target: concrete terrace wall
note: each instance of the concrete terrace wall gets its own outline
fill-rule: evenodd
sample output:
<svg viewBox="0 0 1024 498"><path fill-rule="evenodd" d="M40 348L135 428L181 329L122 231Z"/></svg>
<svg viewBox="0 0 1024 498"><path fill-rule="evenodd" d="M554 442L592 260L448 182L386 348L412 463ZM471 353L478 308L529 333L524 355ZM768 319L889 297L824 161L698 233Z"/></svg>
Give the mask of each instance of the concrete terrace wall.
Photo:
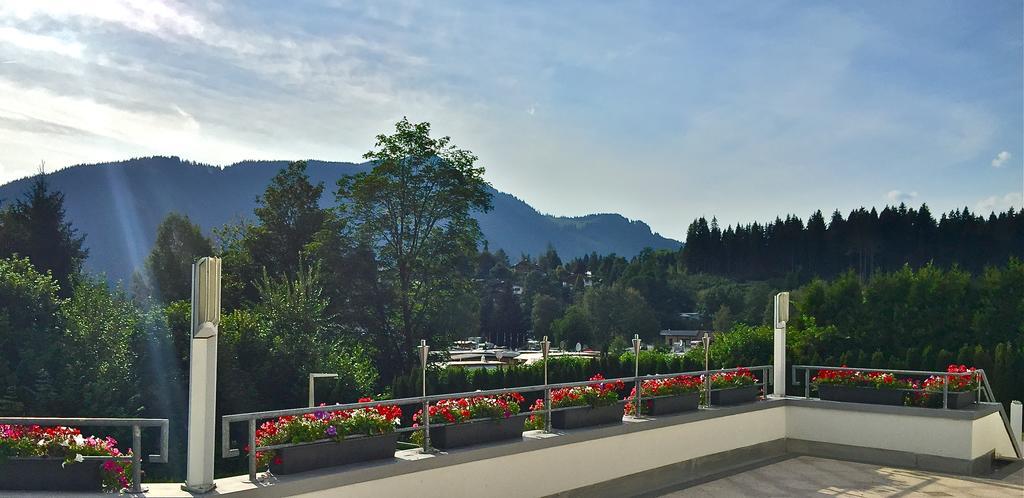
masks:
<svg viewBox="0 0 1024 498"><path fill-rule="evenodd" d="M967 474L983 473L991 467L993 455L1014 455L997 405L986 404L965 410L951 410L855 404L787 398L642 420L628 419L621 425L566 431L557 434L525 433L523 440L454 450L446 454L422 455L416 449L398 452L396 460L362 464L271 478L258 484L249 483L247 475L216 480L218 494L242 497L312 496L419 496L583 496L633 494L730 473L798 453L911 468ZM146 496L190 497L175 484L152 483Z"/></svg>

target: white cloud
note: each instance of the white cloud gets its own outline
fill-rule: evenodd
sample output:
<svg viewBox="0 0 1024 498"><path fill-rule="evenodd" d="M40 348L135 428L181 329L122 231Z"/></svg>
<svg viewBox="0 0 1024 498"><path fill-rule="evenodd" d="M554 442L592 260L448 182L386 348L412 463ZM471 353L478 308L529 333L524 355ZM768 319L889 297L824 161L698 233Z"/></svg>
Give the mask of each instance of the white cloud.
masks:
<svg viewBox="0 0 1024 498"><path fill-rule="evenodd" d="M887 193L886 197L890 202L897 203L903 202L904 203L912 201L918 197L918 192L914 191L910 192L906 192L899 190L892 190Z"/></svg>
<svg viewBox="0 0 1024 498"><path fill-rule="evenodd" d="M1004 211L1012 207L1018 210L1024 209L1024 195L1020 192L1013 192L1000 196L991 196L976 203L975 209L977 213L986 214L994 211L997 212Z"/></svg>
<svg viewBox="0 0 1024 498"><path fill-rule="evenodd" d="M996 168L1000 168L1004 166L1007 161L1012 157L1010 153L1006 150L999 152L991 162L991 165Z"/></svg>
<svg viewBox="0 0 1024 498"><path fill-rule="evenodd" d="M79 42L66 40L55 37L31 33L9 27L0 27L0 44L10 44L28 50L50 52L69 57L81 59L85 46ZM1 63L14 63L13 59Z"/></svg>

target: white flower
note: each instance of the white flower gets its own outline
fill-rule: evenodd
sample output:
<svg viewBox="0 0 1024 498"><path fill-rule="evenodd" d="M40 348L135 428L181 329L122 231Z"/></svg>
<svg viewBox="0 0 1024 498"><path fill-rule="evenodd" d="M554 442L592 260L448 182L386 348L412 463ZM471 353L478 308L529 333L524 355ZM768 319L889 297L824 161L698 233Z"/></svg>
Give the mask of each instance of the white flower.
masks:
<svg viewBox="0 0 1024 498"><path fill-rule="evenodd" d="M73 442L74 440L75 444L80 446L85 444L85 438L80 434L78 434L73 437Z"/></svg>
<svg viewBox="0 0 1024 498"><path fill-rule="evenodd" d="M76 454L74 461L79 463L84 462L84 456L81 454Z"/></svg>

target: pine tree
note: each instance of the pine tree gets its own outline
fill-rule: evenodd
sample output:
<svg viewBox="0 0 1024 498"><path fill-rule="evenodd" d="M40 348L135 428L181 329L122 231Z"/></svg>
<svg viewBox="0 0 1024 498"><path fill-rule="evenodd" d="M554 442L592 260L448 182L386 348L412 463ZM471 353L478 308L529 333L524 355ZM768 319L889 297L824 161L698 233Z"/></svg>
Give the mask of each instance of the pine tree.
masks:
<svg viewBox="0 0 1024 498"><path fill-rule="evenodd" d="M16 255L29 258L35 268L43 272L49 271L60 286L60 295L65 296L71 295L73 277L78 274L87 255L87 251L83 246L85 236L78 236L77 231L65 220L64 195L59 191L51 191L45 173L40 173L35 178L29 191L25 193L23 199L19 199L0 212L0 258Z"/></svg>

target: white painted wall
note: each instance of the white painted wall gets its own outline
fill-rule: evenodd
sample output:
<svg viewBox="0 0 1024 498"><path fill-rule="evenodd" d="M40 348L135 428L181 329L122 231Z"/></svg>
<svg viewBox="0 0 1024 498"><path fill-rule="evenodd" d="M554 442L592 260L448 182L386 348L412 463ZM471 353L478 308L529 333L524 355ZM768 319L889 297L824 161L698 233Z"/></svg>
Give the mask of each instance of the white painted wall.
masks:
<svg viewBox="0 0 1024 498"><path fill-rule="evenodd" d="M973 439L972 444L972 456L977 457L983 455L994 449L996 455L1011 458L1015 457L1015 451L1009 438L1003 420L998 412L987 415L980 419L973 421L972 428Z"/></svg>
<svg viewBox="0 0 1024 498"><path fill-rule="evenodd" d="M797 439L916 453L961 459L970 459L975 456L972 439L972 421L908 415L899 415L787 405L787 437Z"/></svg>

